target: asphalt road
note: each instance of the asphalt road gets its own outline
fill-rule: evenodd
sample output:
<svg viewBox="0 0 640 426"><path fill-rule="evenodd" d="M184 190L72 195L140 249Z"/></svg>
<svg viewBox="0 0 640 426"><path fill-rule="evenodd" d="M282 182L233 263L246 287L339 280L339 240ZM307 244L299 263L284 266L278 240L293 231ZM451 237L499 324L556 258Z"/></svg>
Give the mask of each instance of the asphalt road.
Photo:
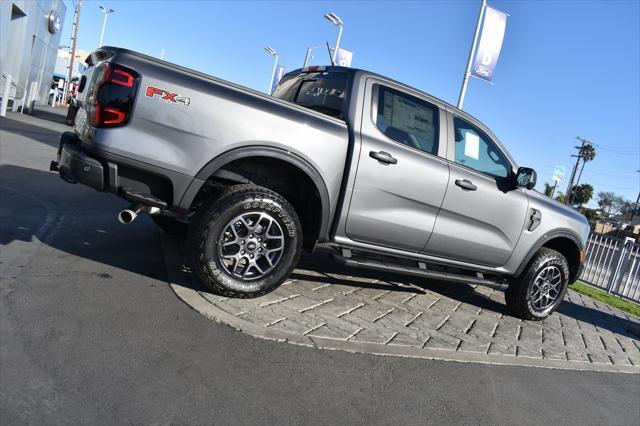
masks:
<svg viewBox="0 0 640 426"><path fill-rule="evenodd" d="M59 132L69 129L55 113L39 112L37 117L12 115L0 120L0 417L1 425L30 424L400 424L637 424L640 419L640 375L584 372L433 361L325 351L254 339L203 317L178 300L167 285L157 229L146 216L127 226L116 223L116 213L127 205L123 200L79 186L65 183L47 169L55 154Z"/></svg>

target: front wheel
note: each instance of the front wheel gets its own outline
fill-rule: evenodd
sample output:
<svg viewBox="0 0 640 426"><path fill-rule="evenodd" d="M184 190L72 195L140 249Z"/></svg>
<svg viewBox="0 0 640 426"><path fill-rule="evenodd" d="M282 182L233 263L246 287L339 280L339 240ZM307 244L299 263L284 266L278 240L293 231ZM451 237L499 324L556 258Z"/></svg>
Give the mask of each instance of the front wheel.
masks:
<svg viewBox="0 0 640 426"><path fill-rule="evenodd" d="M567 260L560 252L547 248L542 248L536 254L522 274L511 283L507 289L505 295L507 306L516 316L526 320L542 320L551 314L561 303L566 293L569 279L569 268Z"/></svg>
<svg viewBox="0 0 640 426"><path fill-rule="evenodd" d="M217 293L232 297L258 297L275 289L286 279L298 262L302 245L302 232L300 222L296 212L289 202L276 192L254 185L237 185L229 188L204 203L197 212L189 228L188 244L194 273L205 286Z"/></svg>

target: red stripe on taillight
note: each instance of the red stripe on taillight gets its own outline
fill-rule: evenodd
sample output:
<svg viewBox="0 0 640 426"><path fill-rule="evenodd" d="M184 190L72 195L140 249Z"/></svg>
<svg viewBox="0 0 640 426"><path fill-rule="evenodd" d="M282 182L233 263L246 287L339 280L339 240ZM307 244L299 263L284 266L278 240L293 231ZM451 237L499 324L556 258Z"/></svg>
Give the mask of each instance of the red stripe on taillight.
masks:
<svg viewBox="0 0 640 426"><path fill-rule="evenodd" d="M132 88L135 80L134 76L130 73L121 69L117 68L112 68L109 77L108 81L125 87Z"/></svg>
<svg viewBox="0 0 640 426"><path fill-rule="evenodd" d="M115 108L104 108L104 115L102 123L106 125L113 124L120 124L124 122L126 118L126 114L123 112Z"/></svg>

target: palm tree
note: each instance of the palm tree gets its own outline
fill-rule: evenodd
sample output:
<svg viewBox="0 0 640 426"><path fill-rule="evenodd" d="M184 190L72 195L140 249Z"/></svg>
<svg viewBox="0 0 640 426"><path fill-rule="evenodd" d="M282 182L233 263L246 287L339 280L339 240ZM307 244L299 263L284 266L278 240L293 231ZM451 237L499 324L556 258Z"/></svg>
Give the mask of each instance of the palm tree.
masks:
<svg viewBox="0 0 640 426"><path fill-rule="evenodd" d="M595 147L591 144L586 144L581 151L581 156L583 160L583 161L576 185L579 184L582 172L586 163L587 162L592 161L595 159L596 155Z"/></svg>
<svg viewBox="0 0 640 426"><path fill-rule="evenodd" d="M579 155L583 160L582 164L576 183L574 187L578 187L584 167L587 162L592 161L596 158L596 153L594 145L587 143L581 149ZM570 192L569 190L570 197L570 201L573 201L574 197L574 193L572 189Z"/></svg>
<svg viewBox="0 0 640 426"><path fill-rule="evenodd" d="M578 205L578 207L582 207L582 205L589 202L593 196L593 192L594 190L593 186L587 183L584 183L573 188L572 192L573 196L573 206Z"/></svg>

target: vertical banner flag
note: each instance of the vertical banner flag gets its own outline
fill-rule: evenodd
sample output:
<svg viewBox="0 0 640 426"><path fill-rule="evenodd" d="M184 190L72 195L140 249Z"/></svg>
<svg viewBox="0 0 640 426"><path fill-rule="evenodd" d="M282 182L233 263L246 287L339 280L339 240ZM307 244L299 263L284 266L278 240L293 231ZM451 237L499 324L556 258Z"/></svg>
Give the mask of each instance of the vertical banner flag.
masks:
<svg viewBox="0 0 640 426"><path fill-rule="evenodd" d="M342 48L339 48L336 57L336 65L338 66L347 67L351 67L353 52L350 51Z"/></svg>
<svg viewBox="0 0 640 426"><path fill-rule="evenodd" d="M270 93L273 93L277 85L286 72L286 68L284 66L278 65L275 70L275 73Z"/></svg>
<svg viewBox="0 0 640 426"><path fill-rule="evenodd" d="M500 52L505 32L507 15L503 12L499 11L487 6L485 10L484 22L475 60L471 72L472 75L480 79L491 82L495 68Z"/></svg>
<svg viewBox="0 0 640 426"><path fill-rule="evenodd" d="M557 165L559 166L555 166L552 179L556 182L559 183L563 180L565 174L566 168L563 166Z"/></svg>

